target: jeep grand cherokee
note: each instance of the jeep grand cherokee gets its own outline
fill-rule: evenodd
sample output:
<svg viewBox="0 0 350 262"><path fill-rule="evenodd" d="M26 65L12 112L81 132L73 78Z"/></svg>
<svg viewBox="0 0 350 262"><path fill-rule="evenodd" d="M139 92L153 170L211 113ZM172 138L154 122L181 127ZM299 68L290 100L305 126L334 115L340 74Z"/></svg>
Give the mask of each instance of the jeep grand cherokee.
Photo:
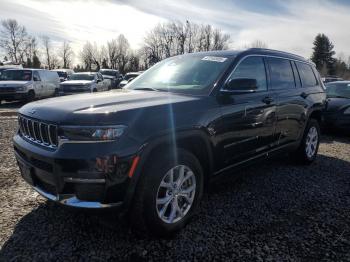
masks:
<svg viewBox="0 0 350 262"><path fill-rule="evenodd" d="M161 235L174 233L184 226L195 212L201 199L205 186L214 178L222 174L235 175L234 168L263 159L277 153L288 152L301 162L308 164L315 160L320 140L319 122L325 102L325 95L319 75L314 65L299 56L277 51L261 49L251 49L242 51L223 51L188 54L170 58L158 63L127 85L125 89L96 94L86 94L49 99L28 104L19 110L19 131L14 137L15 154L23 177L35 190L48 199L73 207L98 209L114 207L125 211L133 225Z"/></svg>

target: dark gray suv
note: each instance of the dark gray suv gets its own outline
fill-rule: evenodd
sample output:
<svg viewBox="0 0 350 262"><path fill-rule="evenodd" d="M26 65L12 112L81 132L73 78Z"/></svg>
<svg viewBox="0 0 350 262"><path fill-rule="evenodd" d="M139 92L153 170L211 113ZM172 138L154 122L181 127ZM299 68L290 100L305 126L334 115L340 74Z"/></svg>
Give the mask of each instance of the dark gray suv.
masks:
<svg viewBox="0 0 350 262"><path fill-rule="evenodd" d="M214 178L224 174L233 175L235 168L288 151L299 162L308 164L315 160L320 140L319 124L325 103L325 95L320 77L313 64L299 56L283 52L263 49L250 49L243 51L223 51L188 54L167 59L157 64L128 84L125 89L98 94L86 94L50 99L25 105L19 112L19 129L13 140L16 156L23 178L38 192L46 198L71 207L97 209L115 208L126 212L132 225L162 235L174 233L183 227L194 214L201 200L206 185Z"/></svg>

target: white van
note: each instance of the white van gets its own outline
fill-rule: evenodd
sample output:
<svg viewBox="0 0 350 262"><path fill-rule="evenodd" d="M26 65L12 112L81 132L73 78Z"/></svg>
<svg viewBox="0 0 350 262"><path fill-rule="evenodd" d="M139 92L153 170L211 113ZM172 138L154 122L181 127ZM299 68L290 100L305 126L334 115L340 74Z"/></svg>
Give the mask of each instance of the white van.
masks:
<svg viewBox="0 0 350 262"><path fill-rule="evenodd" d="M0 103L2 99L8 101L18 100L22 100L31 101L37 98L44 98L54 96L58 94L60 81L57 73L48 70L34 69L9 69L4 71L3 71L0 77Z"/></svg>

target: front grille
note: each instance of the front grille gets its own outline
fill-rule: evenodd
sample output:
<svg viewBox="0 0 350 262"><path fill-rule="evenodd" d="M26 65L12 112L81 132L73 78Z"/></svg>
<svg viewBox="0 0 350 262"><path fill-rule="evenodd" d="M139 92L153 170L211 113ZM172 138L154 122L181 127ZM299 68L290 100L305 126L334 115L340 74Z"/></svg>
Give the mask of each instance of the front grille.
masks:
<svg viewBox="0 0 350 262"><path fill-rule="evenodd" d="M0 93L11 93L16 92L16 87L0 87Z"/></svg>
<svg viewBox="0 0 350 262"><path fill-rule="evenodd" d="M57 126L52 124L45 123L41 121L25 117L21 115L18 117L19 127L21 135L30 140L41 145L54 148L58 146L58 141Z"/></svg>
<svg viewBox="0 0 350 262"><path fill-rule="evenodd" d="M89 90L89 88L87 86L83 85L62 85L62 90L65 92L80 92Z"/></svg>

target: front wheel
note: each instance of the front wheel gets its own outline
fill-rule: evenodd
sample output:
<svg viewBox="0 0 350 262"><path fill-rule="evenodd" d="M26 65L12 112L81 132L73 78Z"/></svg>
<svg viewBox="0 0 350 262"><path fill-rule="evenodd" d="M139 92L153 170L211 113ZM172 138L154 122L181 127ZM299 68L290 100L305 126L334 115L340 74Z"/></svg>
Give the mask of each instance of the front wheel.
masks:
<svg viewBox="0 0 350 262"><path fill-rule="evenodd" d="M34 91L32 90L30 90L27 95L26 102L31 102L35 100L36 96Z"/></svg>
<svg viewBox="0 0 350 262"><path fill-rule="evenodd" d="M203 193L203 172L198 160L194 155L184 150L178 150L177 157L170 157L165 154L161 154L151 159L152 163L149 163L137 189L137 194L132 207L131 215L132 225L143 231L145 230L157 235L164 236L168 236L174 234L186 225L195 212L197 208Z"/></svg>
<svg viewBox="0 0 350 262"><path fill-rule="evenodd" d="M297 161L303 164L311 164L316 158L318 151L320 140L320 128L317 120L315 119L310 119L305 129L304 133L303 138L298 149L297 150L294 154Z"/></svg>

